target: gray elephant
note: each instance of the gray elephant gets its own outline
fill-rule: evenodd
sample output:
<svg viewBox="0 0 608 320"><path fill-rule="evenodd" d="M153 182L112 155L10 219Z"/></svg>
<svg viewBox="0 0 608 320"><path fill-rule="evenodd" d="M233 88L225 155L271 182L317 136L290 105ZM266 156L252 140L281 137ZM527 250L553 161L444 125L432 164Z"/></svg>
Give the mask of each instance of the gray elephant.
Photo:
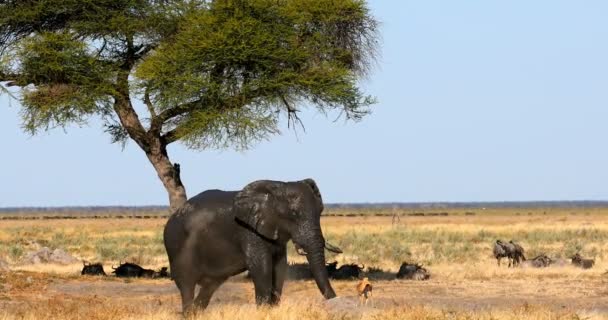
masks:
<svg viewBox="0 0 608 320"><path fill-rule="evenodd" d="M324 248L335 251L340 249L327 247L320 226L320 217L323 207L321 195L314 180L308 179L302 181L286 182L263 180L252 182L240 191L207 190L190 199L169 218L164 230L164 239L173 278L181 294L183 311L206 308L215 290L228 278L248 270L254 283L256 304L277 304L280 300L287 267L286 243L290 240L305 251L317 286L326 300L337 296L330 284L325 266ZM194 300L194 294L196 283L202 288Z"/></svg>

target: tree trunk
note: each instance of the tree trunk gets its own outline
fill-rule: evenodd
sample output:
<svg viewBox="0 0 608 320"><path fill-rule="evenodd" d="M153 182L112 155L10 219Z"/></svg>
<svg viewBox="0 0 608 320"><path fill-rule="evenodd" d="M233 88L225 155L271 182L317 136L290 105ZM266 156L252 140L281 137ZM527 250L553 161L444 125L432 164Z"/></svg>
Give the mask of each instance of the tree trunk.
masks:
<svg viewBox="0 0 608 320"><path fill-rule="evenodd" d="M173 165L168 156L166 148L166 143L161 140L160 132L146 132L137 114L133 108L129 97L128 76L128 72L121 75L118 79L118 85L117 90L121 93L115 96L114 109L122 125L131 137L145 153L156 171L168 194L171 212L183 205L187 199L186 191L181 181L180 175L179 164Z"/></svg>
<svg viewBox="0 0 608 320"><path fill-rule="evenodd" d="M164 146L159 143L155 143L146 154L149 160L155 169L167 192L169 197L170 210L173 212L187 201L187 196L185 188L181 180L180 173L180 164L172 164L169 158L166 150L166 146Z"/></svg>

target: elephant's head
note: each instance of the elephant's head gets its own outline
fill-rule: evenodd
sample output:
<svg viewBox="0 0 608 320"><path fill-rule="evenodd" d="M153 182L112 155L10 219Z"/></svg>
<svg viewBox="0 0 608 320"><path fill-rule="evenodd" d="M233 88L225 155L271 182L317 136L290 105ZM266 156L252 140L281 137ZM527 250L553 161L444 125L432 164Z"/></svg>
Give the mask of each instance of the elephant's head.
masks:
<svg viewBox="0 0 608 320"><path fill-rule="evenodd" d="M312 178L300 181L292 182L284 182L264 180L256 181L248 185L236 196L234 204L236 218L260 235L270 241L276 241L280 243L285 243L290 239L307 253L307 258L318 287L325 298L330 299L336 296L329 282L327 271L325 267L325 257L324 252L325 242L320 225L320 216L323 209L323 203L318 187Z"/></svg>

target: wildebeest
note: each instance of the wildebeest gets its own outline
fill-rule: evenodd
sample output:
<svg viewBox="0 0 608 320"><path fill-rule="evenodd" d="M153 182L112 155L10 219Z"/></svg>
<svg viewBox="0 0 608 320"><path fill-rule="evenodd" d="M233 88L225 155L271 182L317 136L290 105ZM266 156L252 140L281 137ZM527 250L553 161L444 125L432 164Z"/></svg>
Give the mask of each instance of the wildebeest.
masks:
<svg viewBox="0 0 608 320"><path fill-rule="evenodd" d="M101 263L92 263L94 264L88 263L83 261L83 267L81 273L81 275L101 275L105 276L106 274Z"/></svg>
<svg viewBox="0 0 608 320"><path fill-rule="evenodd" d="M117 268L111 267L115 270L111 273L113 273L118 277L127 277L125 278L134 277L139 277L152 278L156 275L154 270L146 269L136 264L132 263L124 262L126 263L120 264Z"/></svg>
<svg viewBox="0 0 608 320"><path fill-rule="evenodd" d="M356 279L360 278L361 273L365 266L360 266L356 264L346 264L341 266L337 269L337 262L335 261L326 265L327 270L329 278L339 280L352 279Z"/></svg>
<svg viewBox="0 0 608 320"><path fill-rule="evenodd" d="M520 245L512 240L508 242L513 246L514 250L512 255L513 265L519 265L522 261L526 261L526 259L524 253L524 248Z"/></svg>
<svg viewBox="0 0 608 320"><path fill-rule="evenodd" d="M287 277L288 279L297 280L307 280L314 279L312 272L308 263L289 263L287 269Z"/></svg>
<svg viewBox="0 0 608 320"><path fill-rule="evenodd" d="M550 265L554 263L554 260L544 254L541 254L537 256L524 262L522 265L525 266L537 268L549 267Z"/></svg>
<svg viewBox="0 0 608 320"><path fill-rule="evenodd" d="M595 262L594 259L588 259L584 258L578 253L577 253L571 257L573 265L581 268L586 269L592 268Z"/></svg>
<svg viewBox="0 0 608 320"><path fill-rule="evenodd" d="M493 254L497 261L498 266L500 266L500 261L503 257L504 258L510 259L506 249L504 245L501 240L496 240L493 250Z"/></svg>
<svg viewBox="0 0 608 320"><path fill-rule="evenodd" d="M496 240L493 251L495 256L500 266L500 258L507 257L509 261L508 267L510 267L519 265L521 262L526 260L523 247L512 240L506 243L501 240Z"/></svg>
<svg viewBox="0 0 608 320"><path fill-rule="evenodd" d="M423 280L428 280L430 277L430 272L419 264L411 264L407 262L403 262L396 276L397 279Z"/></svg>
<svg viewBox="0 0 608 320"><path fill-rule="evenodd" d="M142 268L142 270L140 276L140 277L147 278L155 278L155 276L156 272L154 270Z"/></svg>
<svg viewBox="0 0 608 320"><path fill-rule="evenodd" d="M310 280L314 279L312 272L308 263L288 263L287 268L287 273L286 278L292 280ZM248 271L245 276L245 277L249 279L251 278L251 275Z"/></svg>
<svg viewBox="0 0 608 320"><path fill-rule="evenodd" d="M170 276L169 272L166 270L169 268L165 267L161 267L161 269L157 272L155 272L154 277L155 278L169 278Z"/></svg>

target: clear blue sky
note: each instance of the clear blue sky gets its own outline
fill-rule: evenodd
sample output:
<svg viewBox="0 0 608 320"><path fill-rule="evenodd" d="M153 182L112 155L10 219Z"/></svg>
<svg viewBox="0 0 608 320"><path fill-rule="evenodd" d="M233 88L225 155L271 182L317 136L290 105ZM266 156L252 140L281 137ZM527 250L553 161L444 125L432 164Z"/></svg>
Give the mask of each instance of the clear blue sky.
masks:
<svg viewBox="0 0 608 320"><path fill-rule="evenodd" d="M326 202L570 200L608 199L608 25L606 1L486 1L383 1L369 1L375 15L382 22L383 54L375 73L361 85L380 100L373 114L360 123L337 122L312 112L302 114L308 132L295 134L289 130L243 154L230 151L190 151L178 145L169 148L173 159L182 164L182 175L190 196L209 188L238 189L252 180L264 178L290 180L312 177L316 179ZM140 150L131 142L124 151L104 134L96 121L86 128L68 128L68 135L60 129L31 138L20 130L19 105L0 97L0 134L2 145L0 163L0 206L119 205L167 204L167 196L155 173Z"/></svg>

